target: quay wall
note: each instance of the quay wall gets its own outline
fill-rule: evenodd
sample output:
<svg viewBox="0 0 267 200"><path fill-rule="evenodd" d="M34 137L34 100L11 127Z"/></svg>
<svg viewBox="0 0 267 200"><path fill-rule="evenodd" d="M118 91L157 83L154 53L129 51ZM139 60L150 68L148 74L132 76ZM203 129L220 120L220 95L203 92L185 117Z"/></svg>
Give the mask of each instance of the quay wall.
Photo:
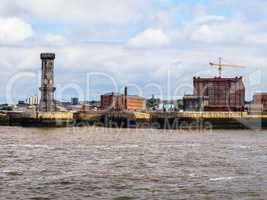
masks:
<svg viewBox="0 0 267 200"><path fill-rule="evenodd" d="M111 111L107 112L103 111L88 111L84 112L79 112L75 113L67 112L42 112L24 113L20 112L0 113L0 125L32 126L42 125L47 126L64 126L66 123L69 126L88 125L88 126L97 124L105 126L110 123L110 124L122 126L142 127L142 125L147 126L165 128L183 128L187 126L194 126L198 127L205 126L209 126L215 128L267 128L267 115L251 115L245 112L153 112L149 113L137 112L127 112L129 111L121 112Z"/></svg>
<svg viewBox="0 0 267 200"><path fill-rule="evenodd" d="M40 120L73 120L74 118L74 117L73 113L69 112L38 112L36 118Z"/></svg>

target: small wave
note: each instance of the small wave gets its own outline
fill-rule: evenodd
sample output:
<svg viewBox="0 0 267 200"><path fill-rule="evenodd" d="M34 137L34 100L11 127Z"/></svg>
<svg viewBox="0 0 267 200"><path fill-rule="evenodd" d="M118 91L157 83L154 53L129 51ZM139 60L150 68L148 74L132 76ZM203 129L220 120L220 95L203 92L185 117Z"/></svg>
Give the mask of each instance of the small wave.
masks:
<svg viewBox="0 0 267 200"><path fill-rule="evenodd" d="M213 181L224 181L227 180L225 181L231 180L236 178L234 177L220 177L216 178L211 178L208 180Z"/></svg>
<svg viewBox="0 0 267 200"><path fill-rule="evenodd" d="M15 148L13 147L18 148L18 147L27 148L42 148L46 149L55 148L47 145L31 144L17 144L19 145L15 144L8 144L6 145L1 145L0 147L3 148Z"/></svg>
<svg viewBox="0 0 267 200"><path fill-rule="evenodd" d="M134 197L123 196L121 197L116 197L111 200L132 200L133 198Z"/></svg>
<svg viewBox="0 0 267 200"><path fill-rule="evenodd" d="M251 146L250 146L240 145L239 148L242 149L249 149L253 147Z"/></svg>
<svg viewBox="0 0 267 200"><path fill-rule="evenodd" d="M31 148L43 148L48 149L51 147L47 145L30 144L24 144L26 145L22 145L22 147Z"/></svg>
<svg viewBox="0 0 267 200"><path fill-rule="evenodd" d="M120 145L95 145L94 147L98 149L109 150L115 149L119 149L128 148L126 149L133 148L137 148L140 146L136 144L122 144Z"/></svg>
<svg viewBox="0 0 267 200"><path fill-rule="evenodd" d="M189 177L196 177L196 174L195 173L191 173L190 172Z"/></svg>
<svg viewBox="0 0 267 200"><path fill-rule="evenodd" d="M23 175L23 172L19 171L2 171L8 175L13 176L19 176Z"/></svg>

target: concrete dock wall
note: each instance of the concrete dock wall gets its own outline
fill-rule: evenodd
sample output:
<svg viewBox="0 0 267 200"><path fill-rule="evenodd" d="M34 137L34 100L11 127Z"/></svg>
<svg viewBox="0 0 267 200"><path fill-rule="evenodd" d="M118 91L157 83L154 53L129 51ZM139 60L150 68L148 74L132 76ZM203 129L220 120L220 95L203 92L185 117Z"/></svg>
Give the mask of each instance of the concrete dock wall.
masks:
<svg viewBox="0 0 267 200"><path fill-rule="evenodd" d="M37 117L35 117L39 120L72 120L74 119L73 114L74 113L68 112L39 112L38 114L37 112Z"/></svg>

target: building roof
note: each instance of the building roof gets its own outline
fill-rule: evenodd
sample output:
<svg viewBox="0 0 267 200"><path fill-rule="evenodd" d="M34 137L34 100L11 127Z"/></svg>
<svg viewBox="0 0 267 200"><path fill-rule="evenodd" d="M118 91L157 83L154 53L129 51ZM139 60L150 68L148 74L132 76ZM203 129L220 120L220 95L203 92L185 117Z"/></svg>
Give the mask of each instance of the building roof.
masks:
<svg viewBox="0 0 267 200"><path fill-rule="evenodd" d="M121 96L125 95L117 92L110 92L108 93L107 93L101 96ZM127 95L127 97L132 97L145 99L146 98L136 95Z"/></svg>
<svg viewBox="0 0 267 200"><path fill-rule="evenodd" d="M209 96L200 96L190 95L186 95L182 98L184 99L188 99L186 100L191 99L197 100L201 98L208 99L209 99Z"/></svg>
<svg viewBox="0 0 267 200"><path fill-rule="evenodd" d="M164 99L166 100L160 100L160 103L163 104L177 104L177 100L168 100Z"/></svg>
<svg viewBox="0 0 267 200"><path fill-rule="evenodd" d="M128 97L138 98L140 99L144 99L146 98L136 95L128 95Z"/></svg>
<svg viewBox="0 0 267 200"><path fill-rule="evenodd" d="M55 53L41 53L40 56L41 59L55 59Z"/></svg>
<svg viewBox="0 0 267 200"><path fill-rule="evenodd" d="M106 93L101 96L122 96L122 94L117 92L108 92L110 93Z"/></svg>
<svg viewBox="0 0 267 200"><path fill-rule="evenodd" d="M227 78L221 77L205 78L198 77L194 77L193 80L202 81L217 81L215 82L223 81L221 82L230 81L236 81L241 80L244 78L242 77Z"/></svg>
<svg viewBox="0 0 267 200"><path fill-rule="evenodd" d="M267 96L267 92L258 92L254 93L253 97L254 96Z"/></svg>

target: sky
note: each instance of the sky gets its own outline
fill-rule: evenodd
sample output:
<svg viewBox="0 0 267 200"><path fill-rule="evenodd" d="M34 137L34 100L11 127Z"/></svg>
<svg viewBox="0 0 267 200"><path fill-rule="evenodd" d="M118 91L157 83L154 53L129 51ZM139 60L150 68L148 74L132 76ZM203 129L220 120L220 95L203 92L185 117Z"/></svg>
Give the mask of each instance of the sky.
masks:
<svg viewBox="0 0 267 200"><path fill-rule="evenodd" d="M149 97L153 95L165 99L176 99L192 92L192 76L213 77L218 75L217 69L209 66L208 62L218 62L218 57L222 57L224 63L244 65L246 68L228 68L223 70L223 77L243 76L246 87L246 99L250 100L254 92L267 91L266 72L267 46L267 0L244 1L240 0L127 0L67 0L1 0L0 7L0 68L1 72L0 85L0 102L14 103L19 100L23 100L30 96L39 95L40 75L41 65L40 52L56 52L55 69L55 76L56 96L58 100L66 101L76 96L83 100L99 99L101 94L113 91L121 92L126 84L129 88L129 94Z"/></svg>

